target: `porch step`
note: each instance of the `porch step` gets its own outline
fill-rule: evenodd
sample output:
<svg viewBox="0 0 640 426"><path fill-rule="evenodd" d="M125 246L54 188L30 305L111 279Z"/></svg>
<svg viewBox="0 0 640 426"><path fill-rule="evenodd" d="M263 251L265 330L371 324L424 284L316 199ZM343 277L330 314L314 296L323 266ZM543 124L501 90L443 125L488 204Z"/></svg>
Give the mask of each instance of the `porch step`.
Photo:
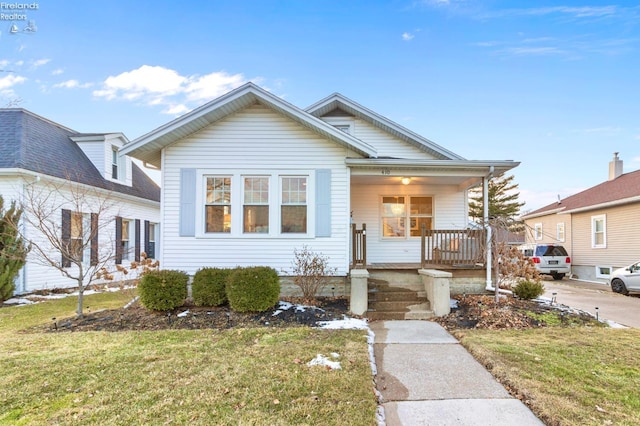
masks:
<svg viewBox="0 0 640 426"><path fill-rule="evenodd" d="M396 283L390 285L387 281L379 279L369 280L368 307L367 317L371 320L397 320L420 319L427 319L434 316L433 312L424 291L417 291L418 287L411 283L406 287Z"/></svg>

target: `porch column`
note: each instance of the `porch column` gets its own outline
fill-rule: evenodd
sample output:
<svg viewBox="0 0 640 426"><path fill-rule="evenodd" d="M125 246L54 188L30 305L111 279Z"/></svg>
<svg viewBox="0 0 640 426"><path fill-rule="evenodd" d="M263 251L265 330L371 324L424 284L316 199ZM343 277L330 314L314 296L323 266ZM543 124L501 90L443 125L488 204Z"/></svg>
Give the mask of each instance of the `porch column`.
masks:
<svg viewBox="0 0 640 426"><path fill-rule="evenodd" d="M369 274L366 269L352 269L350 273L351 277L350 309L350 312L356 315L363 315L367 312L368 306L368 282Z"/></svg>

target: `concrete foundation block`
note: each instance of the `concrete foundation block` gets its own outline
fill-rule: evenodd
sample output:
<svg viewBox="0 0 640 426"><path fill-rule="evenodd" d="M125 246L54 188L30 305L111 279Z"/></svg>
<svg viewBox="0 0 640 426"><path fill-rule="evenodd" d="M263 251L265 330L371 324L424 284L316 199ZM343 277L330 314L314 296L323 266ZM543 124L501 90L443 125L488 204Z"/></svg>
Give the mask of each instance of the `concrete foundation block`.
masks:
<svg viewBox="0 0 640 426"><path fill-rule="evenodd" d="M422 269L418 271L422 278L428 298L431 303L431 308L435 316L443 316L450 313L450 282L453 275L449 272L430 269Z"/></svg>
<svg viewBox="0 0 640 426"><path fill-rule="evenodd" d="M357 315L363 315L367 312L368 306L368 284L369 272L365 269L354 269L350 272L351 280L350 305L350 313Z"/></svg>

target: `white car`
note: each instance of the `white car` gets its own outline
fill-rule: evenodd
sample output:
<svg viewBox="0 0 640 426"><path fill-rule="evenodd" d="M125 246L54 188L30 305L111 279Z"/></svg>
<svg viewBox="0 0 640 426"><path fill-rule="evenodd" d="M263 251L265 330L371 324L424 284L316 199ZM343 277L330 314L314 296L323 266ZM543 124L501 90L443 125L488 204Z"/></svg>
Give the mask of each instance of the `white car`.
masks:
<svg viewBox="0 0 640 426"><path fill-rule="evenodd" d="M562 280L566 275L571 273L571 260L567 252L563 246L558 244L536 244L534 245L522 245L519 248L523 255L531 260L540 274L552 276L554 280Z"/></svg>
<svg viewBox="0 0 640 426"><path fill-rule="evenodd" d="M640 261L623 268L614 270L609 281L612 291L621 294L627 295L631 292L640 292Z"/></svg>

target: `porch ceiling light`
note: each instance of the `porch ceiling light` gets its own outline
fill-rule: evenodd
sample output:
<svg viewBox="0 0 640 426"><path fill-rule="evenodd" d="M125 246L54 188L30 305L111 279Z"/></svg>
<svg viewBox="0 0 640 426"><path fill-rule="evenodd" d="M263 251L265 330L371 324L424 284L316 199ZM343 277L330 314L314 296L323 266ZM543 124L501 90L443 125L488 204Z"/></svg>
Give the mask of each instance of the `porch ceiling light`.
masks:
<svg viewBox="0 0 640 426"><path fill-rule="evenodd" d="M404 177L401 179L401 183L404 185L408 185L411 181L411 178L409 177Z"/></svg>

